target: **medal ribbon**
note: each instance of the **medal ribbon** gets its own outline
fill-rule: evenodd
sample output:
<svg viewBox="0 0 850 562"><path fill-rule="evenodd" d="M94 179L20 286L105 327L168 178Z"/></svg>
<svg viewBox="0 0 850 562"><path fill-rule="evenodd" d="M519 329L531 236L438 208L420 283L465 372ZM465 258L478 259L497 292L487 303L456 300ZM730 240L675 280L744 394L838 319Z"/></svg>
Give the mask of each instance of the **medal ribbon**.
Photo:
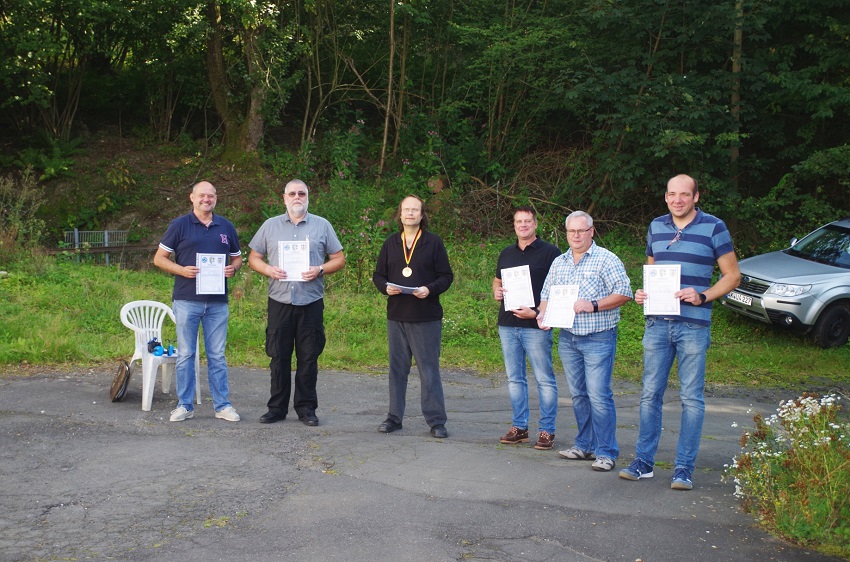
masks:
<svg viewBox="0 0 850 562"><path fill-rule="evenodd" d="M417 232L413 243L408 254L406 239L406 233L402 231L403 246L404 254L404 258L407 266L409 266L414 251L417 243L421 236L421 227Z"/></svg>

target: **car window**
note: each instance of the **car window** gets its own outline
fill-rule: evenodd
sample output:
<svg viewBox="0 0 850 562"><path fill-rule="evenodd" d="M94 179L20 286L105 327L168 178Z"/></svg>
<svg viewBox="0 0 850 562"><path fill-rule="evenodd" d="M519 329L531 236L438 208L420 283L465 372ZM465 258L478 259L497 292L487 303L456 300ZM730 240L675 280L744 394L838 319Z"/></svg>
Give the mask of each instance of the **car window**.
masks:
<svg viewBox="0 0 850 562"><path fill-rule="evenodd" d="M850 269L850 228L846 228L832 224L815 231L804 238L786 252L792 255L834 266Z"/></svg>

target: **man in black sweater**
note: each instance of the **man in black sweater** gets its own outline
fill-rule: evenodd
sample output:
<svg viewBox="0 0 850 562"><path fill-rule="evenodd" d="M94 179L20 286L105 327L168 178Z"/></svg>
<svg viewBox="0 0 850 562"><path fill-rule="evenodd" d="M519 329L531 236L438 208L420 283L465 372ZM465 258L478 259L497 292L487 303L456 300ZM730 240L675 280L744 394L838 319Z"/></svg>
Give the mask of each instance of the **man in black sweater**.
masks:
<svg viewBox="0 0 850 562"><path fill-rule="evenodd" d="M403 199L399 206L397 220L402 232L389 235L381 248L373 277L374 284L380 292L387 295L387 322L389 357L389 411L386 419L378 428L378 432L387 433L402 429L407 384L413 358L416 362L421 384L421 410L434 438L449 437L445 425L447 419L439 367L443 310L438 296L447 290L453 281L453 275L444 244L439 237L425 230L428 223L423 201L418 196L410 195Z"/></svg>

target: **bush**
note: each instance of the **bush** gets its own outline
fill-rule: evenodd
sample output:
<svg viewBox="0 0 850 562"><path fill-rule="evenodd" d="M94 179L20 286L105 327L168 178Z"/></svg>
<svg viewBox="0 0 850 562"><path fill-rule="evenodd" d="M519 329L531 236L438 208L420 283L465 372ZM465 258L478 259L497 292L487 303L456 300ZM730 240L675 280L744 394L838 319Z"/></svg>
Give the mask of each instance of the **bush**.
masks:
<svg viewBox="0 0 850 562"><path fill-rule="evenodd" d="M43 192L39 189L32 168L27 168L18 179L10 176L0 177L0 262L11 261L22 251L33 248L38 245L45 226L44 221L37 218L37 214L44 201Z"/></svg>
<svg viewBox="0 0 850 562"><path fill-rule="evenodd" d="M756 414L754 433L745 432L741 439L743 451L726 470L726 477L733 479L736 485L735 495L743 500L744 509L755 516L766 529L784 538L803 545L813 546L831 555L850 556L850 425L838 423L839 398L832 393L820 398L810 393L797 399L781 402L776 414L766 418Z"/></svg>

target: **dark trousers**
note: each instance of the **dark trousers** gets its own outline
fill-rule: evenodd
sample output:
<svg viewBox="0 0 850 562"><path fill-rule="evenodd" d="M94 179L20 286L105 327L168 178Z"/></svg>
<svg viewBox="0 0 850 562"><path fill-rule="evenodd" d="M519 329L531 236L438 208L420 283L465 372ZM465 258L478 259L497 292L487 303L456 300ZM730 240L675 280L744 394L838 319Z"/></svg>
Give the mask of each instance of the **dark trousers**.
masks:
<svg viewBox="0 0 850 562"><path fill-rule="evenodd" d="M421 393L420 401L422 412L428 426L444 425L447 420L444 398L439 366L442 320L423 322L401 322L388 320L389 370L389 395L390 401L388 418L402 424L405 410L407 385L413 359L415 359L419 374Z"/></svg>
<svg viewBox="0 0 850 562"><path fill-rule="evenodd" d="M324 348L326 341L323 324L323 313L324 305L322 299L302 306L280 303L272 299L268 299L268 324L266 332L266 353L270 356L271 394L268 403L269 410L286 416L292 385L291 363L293 350L296 356L295 389L293 403L293 409L299 416L314 413L318 406L316 387L318 370L318 359Z"/></svg>

